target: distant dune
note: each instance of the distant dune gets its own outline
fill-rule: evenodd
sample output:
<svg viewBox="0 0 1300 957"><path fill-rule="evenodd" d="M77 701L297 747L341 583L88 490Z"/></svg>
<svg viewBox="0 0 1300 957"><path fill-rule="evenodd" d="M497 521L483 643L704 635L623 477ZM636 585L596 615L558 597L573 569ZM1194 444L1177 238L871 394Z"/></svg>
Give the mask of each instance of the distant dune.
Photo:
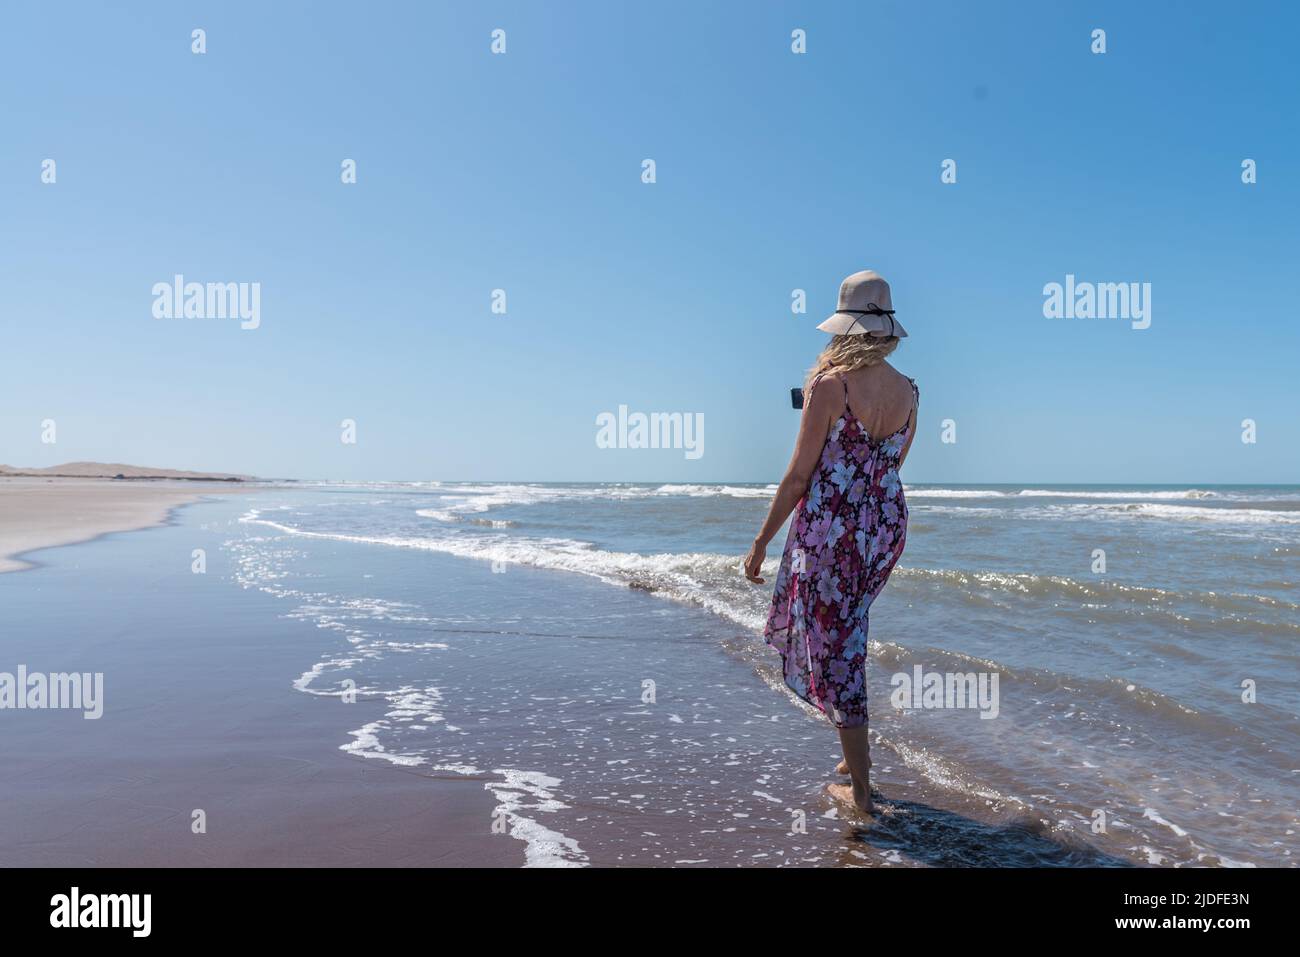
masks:
<svg viewBox="0 0 1300 957"><path fill-rule="evenodd" d="M17 468L0 464L0 476L60 478L154 479L240 482L253 480L253 476L222 473L211 473L96 462L73 462L42 468Z"/></svg>

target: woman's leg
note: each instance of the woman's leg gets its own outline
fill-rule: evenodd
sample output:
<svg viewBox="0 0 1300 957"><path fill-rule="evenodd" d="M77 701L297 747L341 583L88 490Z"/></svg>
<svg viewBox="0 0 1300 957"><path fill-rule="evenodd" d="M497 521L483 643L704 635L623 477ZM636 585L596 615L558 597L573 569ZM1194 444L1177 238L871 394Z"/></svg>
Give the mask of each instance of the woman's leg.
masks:
<svg viewBox="0 0 1300 957"><path fill-rule="evenodd" d="M835 773L843 775L850 775L850 770L847 759L842 758L835 767ZM869 739L866 744L868 752L868 759L867 763L869 767L871 764L869 756ZM841 741L843 751L843 738Z"/></svg>
<svg viewBox="0 0 1300 957"><path fill-rule="evenodd" d="M870 762L868 732L867 725L856 727L839 729L841 744L848 772L851 776L852 785L831 784L827 789L835 796L843 800L849 800L862 810L869 813L873 810L870 794L869 777Z"/></svg>

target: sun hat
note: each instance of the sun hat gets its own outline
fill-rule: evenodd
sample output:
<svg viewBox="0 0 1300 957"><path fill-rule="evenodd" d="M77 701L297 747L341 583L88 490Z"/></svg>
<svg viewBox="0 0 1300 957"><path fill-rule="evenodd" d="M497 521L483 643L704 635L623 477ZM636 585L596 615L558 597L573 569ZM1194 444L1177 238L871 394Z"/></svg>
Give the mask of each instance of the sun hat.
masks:
<svg viewBox="0 0 1300 957"><path fill-rule="evenodd" d="M889 285L879 274L869 269L849 275L841 284L837 311L817 326L818 329L836 335L853 335L868 334L880 337L895 336L901 338L909 335L902 325L895 320Z"/></svg>

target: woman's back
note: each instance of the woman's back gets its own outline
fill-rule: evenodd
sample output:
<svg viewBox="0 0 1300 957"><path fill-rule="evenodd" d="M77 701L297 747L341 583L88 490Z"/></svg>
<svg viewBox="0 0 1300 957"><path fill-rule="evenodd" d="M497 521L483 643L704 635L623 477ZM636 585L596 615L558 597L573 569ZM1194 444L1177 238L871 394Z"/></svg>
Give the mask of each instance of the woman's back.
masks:
<svg viewBox="0 0 1300 957"><path fill-rule="evenodd" d="M901 430L910 422L914 406L914 394L911 381L884 361L872 366L843 373L839 378L847 391L847 408L872 441L879 441Z"/></svg>

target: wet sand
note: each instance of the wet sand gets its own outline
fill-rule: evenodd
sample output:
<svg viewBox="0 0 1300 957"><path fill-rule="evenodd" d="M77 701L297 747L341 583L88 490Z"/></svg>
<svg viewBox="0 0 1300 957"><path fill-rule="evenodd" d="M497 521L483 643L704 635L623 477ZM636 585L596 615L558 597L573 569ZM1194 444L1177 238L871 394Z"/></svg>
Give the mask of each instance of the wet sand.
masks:
<svg viewBox="0 0 1300 957"><path fill-rule="evenodd" d="M342 755L335 744L340 729L321 703L282 687L236 705L238 712L215 713L206 703L193 707L162 706L114 693L111 671L106 677L109 712L97 722L37 715L4 748L7 778L0 818L6 836L0 840L0 866L518 866L524 862L521 843L489 832L494 802L479 783L459 777L444 780ZM203 811L205 833L194 833L195 814Z"/></svg>
<svg viewBox="0 0 1300 957"><path fill-rule="evenodd" d="M354 704L305 695L290 686L320 642L317 628L281 619L283 609L270 599L223 584L222 531L191 520L189 509L167 522L167 509L208 494L208 489L172 489L163 485L99 484L32 489L15 480L0 483L7 551L48 545L55 536L86 538L131 524L166 523L149 531L111 536L45 552L30 573L0 576L0 605L7 611L0 670L103 673L103 714L89 721L76 710L1 710L0 866L518 866L524 863L524 844L492 830L495 799L475 777L420 773L348 755L338 747L348 730L381 714L384 706L361 695ZM191 574L190 549L207 550L208 574ZM204 813L205 833L194 831L195 810ZM27 530L23 539L11 531L10 520Z"/></svg>

